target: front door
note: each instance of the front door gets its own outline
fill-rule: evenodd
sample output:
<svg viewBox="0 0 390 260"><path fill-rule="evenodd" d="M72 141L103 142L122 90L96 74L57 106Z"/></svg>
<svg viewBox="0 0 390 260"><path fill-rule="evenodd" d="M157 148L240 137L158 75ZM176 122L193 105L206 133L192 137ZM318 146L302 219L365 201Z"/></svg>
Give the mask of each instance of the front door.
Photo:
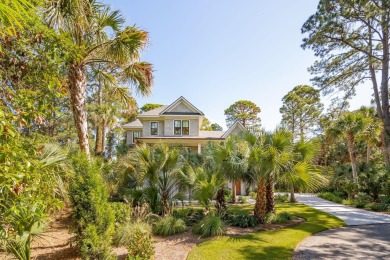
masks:
<svg viewBox="0 0 390 260"><path fill-rule="evenodd" d="M236 181L235 183L236 195L241 195L241 181Z"/></svg>

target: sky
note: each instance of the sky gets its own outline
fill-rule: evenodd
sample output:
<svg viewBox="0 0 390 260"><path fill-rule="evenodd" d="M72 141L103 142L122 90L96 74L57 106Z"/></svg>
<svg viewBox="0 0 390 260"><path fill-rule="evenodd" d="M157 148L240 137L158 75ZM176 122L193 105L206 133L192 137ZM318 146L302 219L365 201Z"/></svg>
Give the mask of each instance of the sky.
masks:
<svg viewBox="0 0 390 260"><path fill-rule="evenodd" d="M316 11L318 0L282 0L278 1L256 0L137 0L107 0L113 9L119 9L126 20L126 25L134 25L149 32L150 44L142 55L142 60L152 63L154 67L154 83L152 95L146 98L136 96L139 107L146 103L158 103L168 105L182 95L202 111L210 121L218 123L226 130L224 110L238 100L250 100L261 108L260 118L265 129L272 130L280 123L281 117L279 109L282 105L282 97L295 86L305 84L310 85L311 76L307 69L316 59L312 51L301 49L302 40L301 27L308 17ZM351 102L351 110L370 103L372 90L366 85L357 90L357 95ZM331 97L323 97L322 102L329 104Z"/></svg>

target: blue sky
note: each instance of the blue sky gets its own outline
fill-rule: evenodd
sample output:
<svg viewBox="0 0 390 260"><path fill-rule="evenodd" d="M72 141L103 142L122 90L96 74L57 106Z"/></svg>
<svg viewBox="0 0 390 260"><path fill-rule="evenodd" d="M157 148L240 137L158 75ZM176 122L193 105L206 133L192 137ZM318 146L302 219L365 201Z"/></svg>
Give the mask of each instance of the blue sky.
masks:
<svg viewBox="0 0 390 260"><path fill-rule="evenodd" d="M216 122L226 128L224 110L237 100L243 99L250 100L258 105L262 111L260 115L263 127L270 130L279 124L281 117L279 112L282 97L296 85L309 84L311 76L306 70L315 60L313 53L300 47L303 37L300 30L302 25L309 16L315 12L318 1L312 0L286 0L282 1L248 0L241 1L233 0L141 0L117 0L107 2L115 9L120 9L126 19L126 25L133 25L150 32L150 44L141 59L153 63L155 71L155 82L152 96L147 98L137 97L138 104L153 103L169 104L182 95L201 110L212 122ZM358 94L351 103L352 109L368 103L371 98L371 89L366 87L358 90ZM327 104L331 98L326 97L322 100Z"/></svg>

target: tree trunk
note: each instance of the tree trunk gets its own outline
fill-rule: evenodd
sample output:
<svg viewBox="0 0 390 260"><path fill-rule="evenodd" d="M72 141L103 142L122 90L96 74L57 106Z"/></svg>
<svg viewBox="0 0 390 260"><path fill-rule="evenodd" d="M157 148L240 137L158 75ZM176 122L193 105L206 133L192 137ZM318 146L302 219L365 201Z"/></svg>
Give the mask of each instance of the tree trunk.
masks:
<svg viewBox="0 0 390 260"><path fill-rule="evenodd" d="M216 203L215 207L216 207L218 213L220 214L226 211L226 205L224 195L224 188L222 188L217 191L216 199Z"/></svg>
<svg viewBox="0 0 390 260"><path fill-rule="evenodd" d="M103 155L104 147L103 149L104 135L104 122L101 122L104 120L98 120L96 130L96 136L95 149L95 153L97 156L101 156ZM99 78L98 87L98 104L99 108L101 108L103 104L103 87Z"/></svg>
<svg viewBox="0 0 390 260"><path fill-rule="evenodd" d="M169 213L169 200L168 191L164 190L163 192L162 190L161 199L161 206L162 206L161 210L162 216L164 216Z"/></svg>
<svg viewBox="0 0 390 260"><path fill-rule="evenodd" d="M269 180L266 185L266 213L271 213L275 212L275 208L274 193L274 184L272 180Z"/></svg>
<svg viewBox="0 0 390 260"><path fill-rule="evenodd" d="M81 63L74 62L69 66L68 75L69 85L70 103L72 110L79 141L79 145L82 152L84 152L89 158L90 152L89 148L88 131L88 127L86 111L85 105L86 101L86 70L85 65Z"/></svg>
<svg viewBox="0 0 390 260"><path fill-rule="evenodd" d="M382 67L381 74L382 72L381 85L381 89L382 113L382 120L384 128L384 148L385 160L388 165L390 164L390 123L389 100L389 23L388 12L383 12L382 17L382 31L383 35L382 40L382 44L383 56L381 60L382 62ZM387 1L382 1L382 5L383 10L388 10L389 6Z"/></svg>
<svg viewBox="0 0 390 260"><path fill-rule="evenodd" d="M358 184L358 179L357 166L356 153L355 148L354 137L353 133L347 133L348 137L348 141L347 139L348 145L348 149L350 157L351 164L352 170L352 174L354 185L357 186Z"/></svg>
<svg viewBox="0 0 390 260"><path fill-rule="evenodd" d="M235 187L236 183L235 182L237 181L233 180L232 183L232 203L235 204L236 202L236 185Z"/></svg>
<svg viewBox="0 0 390 260"><path fill-rule="evenodd" d="M107 160L111 160L112 159L114 144L114 134L111 130L108 135L107 152Z"/></svg>
<svg viewBox="0 0 390 260"><path fill-rule="evenodd" d="M296 201L294 190L294 186L293 183L290 187L290 201L291 203L295 203Z"/></svg>
<svg viewBox="0 0 390 260"><path fill-rule="evenodd" d="M265 222L266 208L266 192L265 181L263 180L259 180L257 184L257 193L255 205L254 210L254 215L257 220L259 223L263 223Z"/></svg>

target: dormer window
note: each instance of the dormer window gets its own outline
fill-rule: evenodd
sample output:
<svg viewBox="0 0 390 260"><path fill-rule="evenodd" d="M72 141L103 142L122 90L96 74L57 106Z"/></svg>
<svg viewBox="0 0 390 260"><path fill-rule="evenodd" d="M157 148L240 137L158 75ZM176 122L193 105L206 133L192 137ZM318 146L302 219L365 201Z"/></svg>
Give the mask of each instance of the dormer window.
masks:
<svg viewBox="0 0 390 260"><path fill-rule="evenodd" d="M174 120L174 135L189 135L189 120Z"/></svg>
<svg viewBox="0 0 390 260"><path fill-rule="evenodd" d="M158 122L151 122L151 135L158 135Z"/></svg>

